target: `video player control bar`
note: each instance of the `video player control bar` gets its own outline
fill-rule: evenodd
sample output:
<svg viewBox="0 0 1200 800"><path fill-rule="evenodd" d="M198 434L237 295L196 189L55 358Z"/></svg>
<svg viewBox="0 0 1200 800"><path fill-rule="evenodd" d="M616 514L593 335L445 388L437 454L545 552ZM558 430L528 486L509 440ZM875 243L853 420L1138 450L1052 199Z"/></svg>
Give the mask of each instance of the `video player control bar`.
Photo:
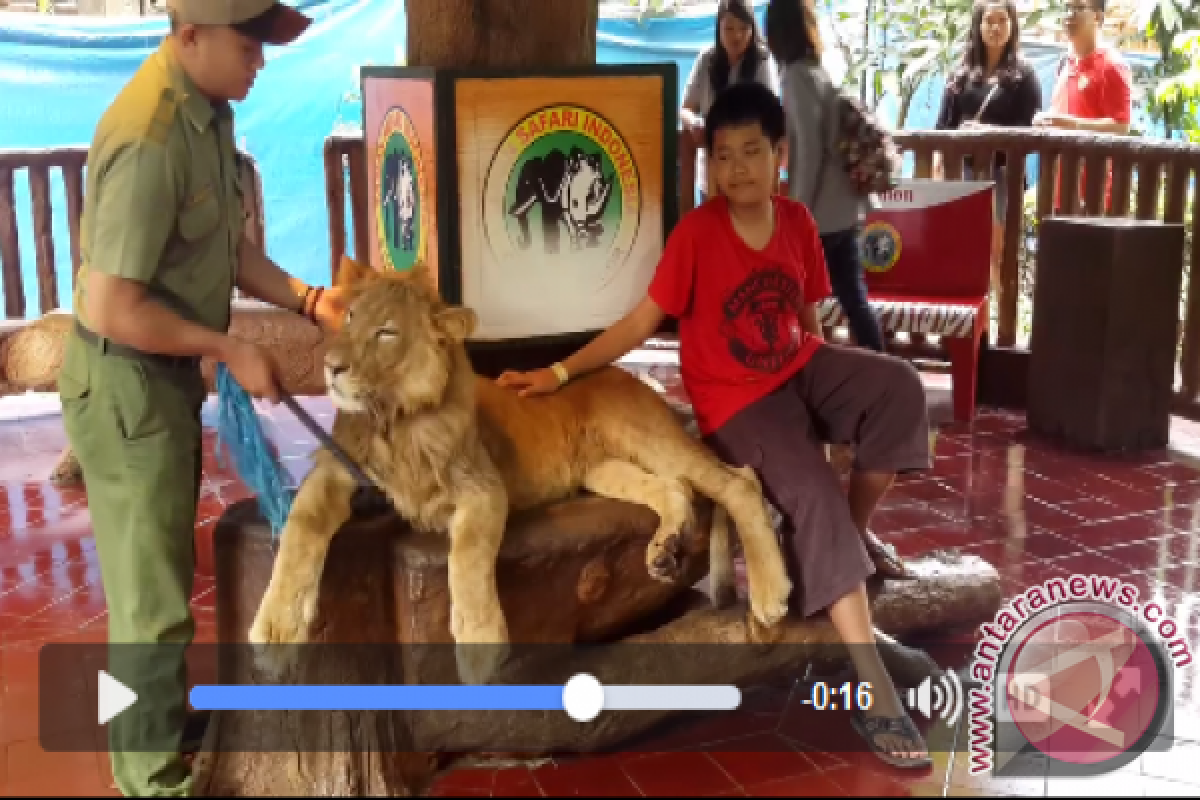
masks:
<svg viewBox="0 0 1200 800"><path fill-rule="evenodd" d="M564 686L550 685L196 685L190 693L191 706L199 711L362 711L369 710L392 711L563 711L580 722L594 719L602 711L720 711L737 709L741 701L740 689L731 685L603 685L590 675L573 676Z"/></svg>

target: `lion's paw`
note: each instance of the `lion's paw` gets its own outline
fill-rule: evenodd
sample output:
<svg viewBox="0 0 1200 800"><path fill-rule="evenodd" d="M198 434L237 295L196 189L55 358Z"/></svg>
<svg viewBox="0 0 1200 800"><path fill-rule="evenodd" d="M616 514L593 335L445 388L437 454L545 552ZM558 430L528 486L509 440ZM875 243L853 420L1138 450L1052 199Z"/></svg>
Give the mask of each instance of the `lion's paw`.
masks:
<svg viewBox="0 0 1200 800"><path fill-rule="evenodd" d="M260 613L256 618L248 634L248 639L252 647L255 666L261 673L274 680L278 680L288 674L295 666L301 645L307 641L306 629L300 614L285 612L280 614Z"/></svg>
<svg viewBox="0 0 1200 800"><path fill-rule="evenodd" d="M757 575L748 575L748 590L752 614L761 625L767 628L773 628L787 615L788 603L793 587L791 582L783 571L771 569Z"/></svg>
<svg viewBox="0 0 1200 800"><path fill-rule="evenodd" d="M456 658L458 674L462 683L468 685L484 685L490 682L508 658L511 647L505 643L480 644L476 643L461 643L456 646Z"/></svg>
<svg viewBox="0 0 1200 800"><path fill-rule="evenodd" d="M677 532L664 536L656 536L648 547L646 555L647 568L650 576L656 580L667 583L673 583L679 580L684 570L684 553L683 538L681 533Z"/></svg>
<svg viewBox="0 0 1200 800"><path fill-rule="evenodd" d="M84 481L82 468L74 452L69 447L61 454L60 459L50 472L49 480L56 488L76 488L84 486Z"/></svg>
<svg viewBox="0 0 1200 800"><path fill-rule="evenodd" d="M507 659L510 652L507 624L502 614L488 614L474 619L452 612L452 630L456 643L456 660L460 680L465 684L476 685L488 683Z"/></svg>

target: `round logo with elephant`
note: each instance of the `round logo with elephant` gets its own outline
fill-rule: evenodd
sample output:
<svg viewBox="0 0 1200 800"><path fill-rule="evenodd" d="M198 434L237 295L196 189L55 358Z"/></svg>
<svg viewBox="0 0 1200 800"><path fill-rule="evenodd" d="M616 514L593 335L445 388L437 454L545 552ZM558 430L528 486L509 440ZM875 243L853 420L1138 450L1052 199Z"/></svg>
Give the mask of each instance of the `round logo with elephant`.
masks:
<svg viewBox="0 0 1200 800"><path fill-rule="evenodd" d="M870 223L863 230L860 241L860 248L863 265L867 271L879 273L891 270L899 260L902 248L902 240L896 228L889 223L877 220Z"/></svg>
<svg viewBox="0 0 1200 800"><path fill-rule="evenodd" d="M483 220L487 242L497 256L537 255L570 263L599 261L607 270L620 267L628 257L637 236L642 204L640 177L631 149L617 128L600 114L576 105L557 105L537 110L521 119L506 135L494 155L485 178Z"/></svg>
<svg viewBox="0 0 1200 800"><path fill-rule="evenodd" d="M411 119L403 109L397 107L388 111L381 125L375 153L375 174L377 179L376 220L378 239L385 266L397 270L406 270L425 259L428 234L424 211L428 195L426 170L419 141Z"/></svg>

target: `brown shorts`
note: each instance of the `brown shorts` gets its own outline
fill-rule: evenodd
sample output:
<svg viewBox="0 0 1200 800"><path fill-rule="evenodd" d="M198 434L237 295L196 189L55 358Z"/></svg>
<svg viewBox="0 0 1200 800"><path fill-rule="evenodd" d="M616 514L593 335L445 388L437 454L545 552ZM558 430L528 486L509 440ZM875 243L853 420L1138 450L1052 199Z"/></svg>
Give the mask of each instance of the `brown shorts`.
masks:
<svg viewBox="0 0 1200 800"><path fill-rule="evenodd" d="M921 379L913 366L900 358L863 349L827 343L817 350L808 364L780 389L739 412L705 440L726 463L754 468L769 500L783 515L784 556L797 591L789 605L807 617L826 608L874 574L874 567L851 516L845 493L824 452L823 443L855 444L855 469L879 472L904 472L931 468L926 401Z"/></svg>

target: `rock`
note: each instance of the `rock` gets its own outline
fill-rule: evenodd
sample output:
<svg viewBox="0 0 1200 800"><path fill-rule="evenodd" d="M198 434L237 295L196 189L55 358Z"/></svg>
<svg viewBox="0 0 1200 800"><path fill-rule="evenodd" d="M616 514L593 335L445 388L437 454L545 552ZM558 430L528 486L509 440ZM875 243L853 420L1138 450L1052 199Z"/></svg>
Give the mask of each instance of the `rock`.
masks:
<svg viewBox="0 0 1200 800"><path fill-rule="evenodd" d="M322 362L325 348L325 337L319 328L295 314L249 301L235 302L229 335L264 346L281 367L284 390L293 395L324 394ZM55 391L66 340L74 324L74 315L56 311L42 317L0 339L0 384L10 393L29 391ZM206 358L200 366L210 391L215 391L215 363Z"/></svg>
<svg viewBox="0 0 1200 800"><path fill-rule="evenodd" d="M46 315L6 336L0 343L0 381L8 385L8 391L14 393L29 391L47 392L57 390L57 376L62 364L64 344L74 322L74 316L68 313L55 312Z"/></svg>
<svg viewBox="0 0 1200 800"><path fill-rule="evenodd" d="M296 314L248 301L235 302L229 334L236 338L256 343L266 348L280 367L284 391L297 396L324 394L325 389L322 364L326 345L324 332ZM30 391L57 391L57 374L61 368L66 341L74 324L74 315L55 311L0 338L0 395ZM61 488L81 487L83 483L82 471L69 446L62 454L49 476L50 483ZM203 359L201 369L210 392L215 392L215 361Z"/></svg>

